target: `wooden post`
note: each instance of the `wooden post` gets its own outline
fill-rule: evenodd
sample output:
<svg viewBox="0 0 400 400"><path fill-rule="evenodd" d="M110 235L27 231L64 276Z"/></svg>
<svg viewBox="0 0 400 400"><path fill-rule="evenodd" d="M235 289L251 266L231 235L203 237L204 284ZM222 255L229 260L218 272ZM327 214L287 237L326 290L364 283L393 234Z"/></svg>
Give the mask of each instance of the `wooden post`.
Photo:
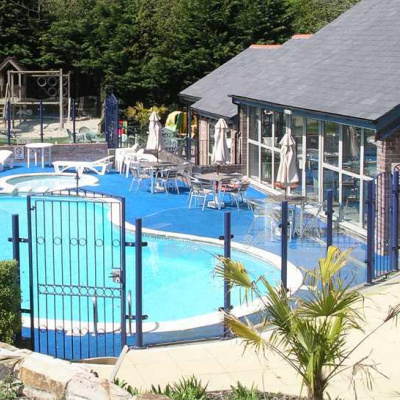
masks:
<svg viewBox="0 0 400 400"><path fill-rule="evenodd" d="M63 114L63 73L62 69L60 69L59 80L59 98L60 116L60 129L63 129L64 127Z"/></svg>

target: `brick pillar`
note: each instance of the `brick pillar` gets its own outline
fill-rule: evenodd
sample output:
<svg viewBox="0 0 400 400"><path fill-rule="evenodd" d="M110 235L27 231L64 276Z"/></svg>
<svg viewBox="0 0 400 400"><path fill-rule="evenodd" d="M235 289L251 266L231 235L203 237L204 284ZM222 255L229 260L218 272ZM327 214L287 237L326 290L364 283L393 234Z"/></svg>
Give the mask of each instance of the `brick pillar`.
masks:
<svg viewBox="0 0 400 400"><path fill-rule="evenodd" d="M247 111L247 106L245 105L240 105L239 108L239 130L241 133L241 140L239 144L241 149L241 162L243 166L243 168L242 173L247 174L247 140L248 136L247 125L247 120L248 116Z"/></svg>
<svg viewBox="0 0 400 400"><path fill-rule="evenodd" d="M200 165L207 165L208 163L208 123L206 119L202 117L199 116L199 121L198 125L199 133L199 139Z"/></svg>

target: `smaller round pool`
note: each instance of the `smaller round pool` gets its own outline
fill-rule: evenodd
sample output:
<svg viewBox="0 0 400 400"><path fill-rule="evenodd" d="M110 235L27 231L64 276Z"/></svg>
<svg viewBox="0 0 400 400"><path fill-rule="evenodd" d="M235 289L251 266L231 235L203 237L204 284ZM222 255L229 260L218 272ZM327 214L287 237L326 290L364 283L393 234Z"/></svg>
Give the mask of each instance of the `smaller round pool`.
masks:
<svg viewBox="0 0 400 400"><path fill-rule="evenodd" d="M41 174L28 174L9 176L0 180L0 186L6 191L12 191L16 189L20 192L43 192L75 188L77 186L76 175L74 174L65 174L43 173ZM93 186L97 185L98 179L89 175L84 175L79 178L78 187L89 186Z"/></svg>

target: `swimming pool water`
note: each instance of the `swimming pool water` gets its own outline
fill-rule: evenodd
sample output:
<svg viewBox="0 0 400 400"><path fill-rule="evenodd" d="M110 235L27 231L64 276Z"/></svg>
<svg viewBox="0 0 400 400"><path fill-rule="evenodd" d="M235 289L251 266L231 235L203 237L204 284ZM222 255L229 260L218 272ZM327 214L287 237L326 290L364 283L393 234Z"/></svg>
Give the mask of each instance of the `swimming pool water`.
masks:
<svg viewBox="0 0 400 400"><path fill-rule="evenodd" d="M119 285L111 280L112 270L120 268L121 263L119 250L120 230L110 223L110 206L103 203L88 203L78 200L45 202L39 199L35 204L32 223L34 233L33 262L38 266L34 284L36 316L50 320L94 321L93 301L96 297L98 322L111 324L118 320L120 305L118 296L114 299L104 297L104 291L95 289L105 287L117 294ZM223 282L214 276L213 271L217 261L215 256L223 253L223 247L204 243L145 235L143 239L149 245L143 248L143 311L148 317L148 321L157 322L193 317L216 311L223 305ZM27 225L26 199L21 197L0 197L0 218L5 234L0 242L0 259L9 259L12 255L12 245L6 241L11 234L11 213L20 214L21 237L27 237ZM232 258L242 262L253 276L266 275L273 284L279 282L280 274L278 269L248 253L232 250ZM135 309L135 247L126 247L126 285L132 296L132 314ZM27 244L22 244L21 249L21 274L23 301L22 308L29 308L29 281ZM240 293L235 289L232 293L232 305L240 304ZM134 234L128 233L125 241L134 242ZM37 295L39 283L39 291L50 293ZM78 290L82 293L81 297L77 296ZM95 288L88 292L86 287Z"/></svg>

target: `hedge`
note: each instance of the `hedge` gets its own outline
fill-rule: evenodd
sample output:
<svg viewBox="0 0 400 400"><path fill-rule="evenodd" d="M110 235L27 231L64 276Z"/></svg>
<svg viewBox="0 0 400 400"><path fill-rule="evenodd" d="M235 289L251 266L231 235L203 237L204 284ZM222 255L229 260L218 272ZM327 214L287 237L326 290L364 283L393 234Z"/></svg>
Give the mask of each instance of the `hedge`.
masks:
<svg viewBox="0 0 400 400"><path fill-rule="evenodd" d="M21 318L20 314L21 300L21 292L18 280L18 270L16 261L0 261L0 341L8 343L13 343L16 333L20 332L21 328Z"/></svg>

